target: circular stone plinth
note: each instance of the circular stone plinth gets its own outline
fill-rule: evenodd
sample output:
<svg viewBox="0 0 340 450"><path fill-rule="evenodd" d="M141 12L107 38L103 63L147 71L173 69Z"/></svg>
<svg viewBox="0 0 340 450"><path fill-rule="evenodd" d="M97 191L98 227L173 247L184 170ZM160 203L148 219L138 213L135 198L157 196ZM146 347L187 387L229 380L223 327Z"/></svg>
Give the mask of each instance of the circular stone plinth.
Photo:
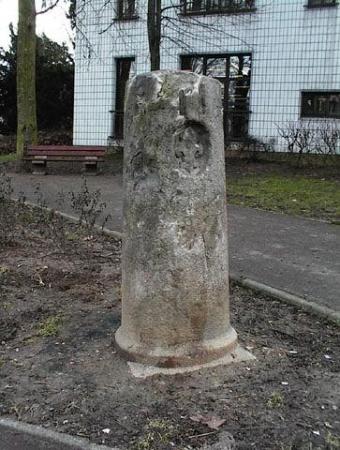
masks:
<svg viewBox="0 0 340 450"><path fill-rule="evenodd" d="M174 346L170 348L165 348L159 347L151 348L147 345L138 345L124 335L121 328L115 333L115 345L117 349L128 361L135 362L152 366L167 368L184 367L195 366L208 363L221 358L234 351L237 346L237 333L231 326L227 333L222 337L216 339L203 341L196 343L189 343L185 345Z"/></svg>

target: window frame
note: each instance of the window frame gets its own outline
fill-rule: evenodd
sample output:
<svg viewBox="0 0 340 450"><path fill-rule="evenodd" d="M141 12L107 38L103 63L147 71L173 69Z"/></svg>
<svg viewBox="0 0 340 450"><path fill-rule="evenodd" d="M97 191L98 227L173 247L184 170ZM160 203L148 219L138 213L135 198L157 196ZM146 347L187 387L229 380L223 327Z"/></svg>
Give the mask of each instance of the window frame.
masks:
<svg viewBox="0 0 340 450"><path fill-rule="evenodd" d="M324 94L332 95L336 95L336 94L340 96L340 89L338 90L302 90L300 94L300 118L303 119L308 119L331 120L340 120L340 111L338 115L334 114L326 114L322 115L317 113L309 113L309 114L303 111L304 105L304 95L326 95Z"/></svg>
<svg viewBox="0 0 340 450"><path fill-rule="evenodd" d="M115 20L120 21L125 21L134 20L138 19L138 16L136 12L136 8L137 4L136 5L136 0L117 0L117 14ZM126 2L133 5L133 6L129 12L124 14L124 2Z"/></svg>
<svg viewBox="0 0 340 450"><path fill-rule="evenodd" d="M126 91L127 84L130 78L132 65L136 63L136 56L131 56L125 57L116 57L115 60L116 73L115 90L115 109L111 112L114 113L113 122L113 138L121 141L124 137L124 107ZM129 77L127 78L122 77L121 74L124 70L123 71L123 67L127 62L129 65Z"/></svg>
<svg viewBox="0 0 340 450"><path fill-rule="evenodd" d="M311 9L317 9L322 8L335 7L339 5L338 0L330 0L330 3L324 3L324 0L308 0L307 4L305 6L306 8Z"/></svg>
<svg viewBox="0 0 340 450"><path fill-rule="evenodd" d="M251 66L252 68L253 52L244 52L210 53L192 52L194 53L181 53L179 56L179 64L180 70L187 71L191 71L191 68L183 68L183 66L188 66L188 62L194 58L198 59L202 58L202 76L207 74L207 61L210 59L226 59L224 94L222 98L223 116L223 123L225 142L246 142L250 139L249 130L249 120L252 112L250 100L247 104L247 107L243 112L248 122L247 129L247 133L244 137L240 139L231 134L227 125L229 118L233 116L233 112L236 113L230 107L229 84L232 79L228 74L230 70L230 61L232 57L249 57L251 60ZM250 80L249 89L251 90L252 83L250 75ZM236 116L240 114L240 110Z"/></svg>
<svg viewBox="0 0 340 450"><path fill-rule="evenodd" d="M226 0L218 0L219 7L213 8L215 7L210 8L209 5L211 5L214 0L197 0L205 3L205 7L197 10L188 9L188 5L193 4L194 0L182 0L181 8L181 15L185 16L208 15L231 15L252 13L256 11L255 4L255 0L247 0L251 3L249 7L241 7L237 9L233 9L233 7L229 7L225 8L220 6L222 2ZM230 3L235 0L227 0Z"/></svg>

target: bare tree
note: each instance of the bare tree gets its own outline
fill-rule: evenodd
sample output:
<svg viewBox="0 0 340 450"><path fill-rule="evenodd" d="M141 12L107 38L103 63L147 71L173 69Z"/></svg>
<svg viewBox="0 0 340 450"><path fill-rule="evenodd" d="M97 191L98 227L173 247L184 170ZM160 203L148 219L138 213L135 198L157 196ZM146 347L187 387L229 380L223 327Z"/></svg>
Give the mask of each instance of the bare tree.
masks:
<svg viewBox="0 0 340 450"><path fill-rule="evenodd" d="M226 18L222 11L217 8L208 12L210 19L208 23L205 19L205 15L200 13L197 15L192 11L193 14L183 14L184 11L188 12L186 0L170 0L164 6L162 0L146 0L145 7L147 19L147 31L149 48L150 64L150 70L159 70L161 63L161 47L163 42L167 40L188 50L190 49L190 41L194 38L196 42L200 42L204 43L209 42L210 37L214 32L218 35L234 39L243 44L251 51L252 47L250 44L237 36L236 29L241 20L247 20L246 16L242 17L238 16L237 24L234 23L233 12L238 12L242 3L244 10L252 11L253 0L230 0L228 10L230 14L229 24L235 27L235 33L229 34L224 25ZM76 28L86 43L88 48L88 54L92 54L92 45L91 40L86 35L86 27L83 27L80 18L86 7L88 7L94 4L93 0L70 0L70 6L68 15L74 28ZM102 11L111 5L117 16L119 16L119 12L116 0L103 0L101 8ZM113 28L120 33L120 23L114 18L100 33L104 33ZM199 4L203 6L206 0L188 0L189 8ZM210 43L216 45L216 36ZM140 4L138 8L143 9L143 4ZM124 32L122 29L121 35L124 39ZM126 0L128 3L134 0ZM221 19L223 16L223 24Z"/></svg>
<svg viewBox="0 0 340 450"><path fill-rule="evenodd" d="M336 122L330 123L326 120L318 129L320 153L327 155L336 155L340 140L340 130Z"/></svg>
<svg viewBox="0 0 340 450"><path fill-rule="evenodd" d="M322 154L331 156L332 155L336 155L340 140L340 130L336 122L332 123L327 121L316 123L312 121L299 121L295 122L290 122L281 126L277 126L278 133L286 143L288 152L297 154L301 156L307 154Z"/></svg>
<svg viewBox="0 0 340 450"><path fill-rule="evenodd" d="M160 70L160 56L161 34L161 24L162 20L161 13L161 0L148 0L148 8L147 21L148 37L150 57L151 66L151 70Z"/></svg>

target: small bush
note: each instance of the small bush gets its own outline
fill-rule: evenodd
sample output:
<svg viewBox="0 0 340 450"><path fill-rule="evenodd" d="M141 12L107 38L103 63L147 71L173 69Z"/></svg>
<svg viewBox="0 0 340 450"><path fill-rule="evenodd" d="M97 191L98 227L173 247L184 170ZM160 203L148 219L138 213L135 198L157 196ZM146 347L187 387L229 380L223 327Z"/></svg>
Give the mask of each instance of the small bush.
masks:
<svg viewBox="0 0 340 450"><path fill-rule="evenodd" d="M284 400L282 394L278 392L273 392L267 401L267 407L268 407L272 409L277 409L282 407L284 402Z"/></svg>
<svg viewBox="0 0 340 450"><path fill-rule="evenodd" d="M317 124L310 122L298 121L300 122L291 122L283 126L277 126L278 132L281 137L286 143L288 152L300 154L300 156L308 154L316 154L328 156L333 156L337 154L338 149L340 142L340 130L338 124L335 122L324 121Z"/></svg>
<svg viewBox="0 0 340 450"><path fill-rule="evenodd" d="M70 192L71 204L72 209L79 219L79 223L83 225L88 236L92 236L95 226L103 214L106 208L106 203L101 200L101 192L99 189L92 192L89 190L86 179L84 178L79 192ZM102 228L104 227L109 217L107 214L102 221Z"/></svg>
<svg viewBox="0 0 340 450"><path fill-rule="evenodd" d="M38 335L42 337L48 337L57 336L59 333L62 320L60 316L52 316L50 317L49 317L39 325L38 330Z"/></svg>
<svg viewBox="0 0 340 450"><path fill-rule="evenodd" d="M169 420L162 419L149 419L144 429L144 435L138 439L135 443L134 448L136 450L148 450L168 448L172 439L174 439L176 433L176 429Z"/></svg>

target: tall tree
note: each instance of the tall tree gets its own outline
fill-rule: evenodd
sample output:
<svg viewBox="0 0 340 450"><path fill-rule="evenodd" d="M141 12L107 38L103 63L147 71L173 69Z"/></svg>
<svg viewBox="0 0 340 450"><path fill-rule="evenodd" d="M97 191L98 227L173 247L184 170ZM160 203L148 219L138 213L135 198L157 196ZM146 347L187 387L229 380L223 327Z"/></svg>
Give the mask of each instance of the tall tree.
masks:
<svg viewBox="0 0 340 450"><path fill-rule="evenodd" d="M151 71L158 70L160 69L160 56L161 34L161 24L162 20L161 13L161 0L148 0L147 26L148 32L148 38L150 59Z"/></svg>
<svg viewBox="0 0 340 450"><path fill-rule="evenodd" d="M76 0L69 0L69 4L68 11L66 14L66 16L70 21L72 30L74 30L76 27L76 14L77 4Z"/></svg>
<svg viewBox="0 0 340 450"><path fill-rule="evenodd" d="M5 134L9 133L14 134L16 131L17 124L16 79L16 72L17 38L12 24L11 23L9 28L10 32L10 45L8 51L0 47L0 134L4 133Z"/></svg>
<svg viewBox="0 0 340 450"><path fill-rule="evenodd" d="M19 19L18 24L17 55L17 154L21 159L24 153L25 143L33 144L37 143L37 122L36 99L36 17L35 0L18 0Z"/></svg>
<svg viewBox="0 0 340 450"><path fill-rule="evenodd" d="M20 159L24 155L25 143L36 144L38 139L37 134L36 81L36 18L37 14L42 14L54 8L59 2L59 0L41 0L41 11L36 12L35 0L18 0L18 9L19 15L18 26L17 49L17 154Z"/></svg>
<svg viewBox="0 0 340 450"><path fill-rule="evenodd" d="M36 69L37 111L38 130L71 129L73 116L74 62L66 45L56 43L43 34L37 37ZM10 25L10 46L7 50L0 48L0 134L14 134L17 126L16 89L17 36L12 25Z"/></svg>

